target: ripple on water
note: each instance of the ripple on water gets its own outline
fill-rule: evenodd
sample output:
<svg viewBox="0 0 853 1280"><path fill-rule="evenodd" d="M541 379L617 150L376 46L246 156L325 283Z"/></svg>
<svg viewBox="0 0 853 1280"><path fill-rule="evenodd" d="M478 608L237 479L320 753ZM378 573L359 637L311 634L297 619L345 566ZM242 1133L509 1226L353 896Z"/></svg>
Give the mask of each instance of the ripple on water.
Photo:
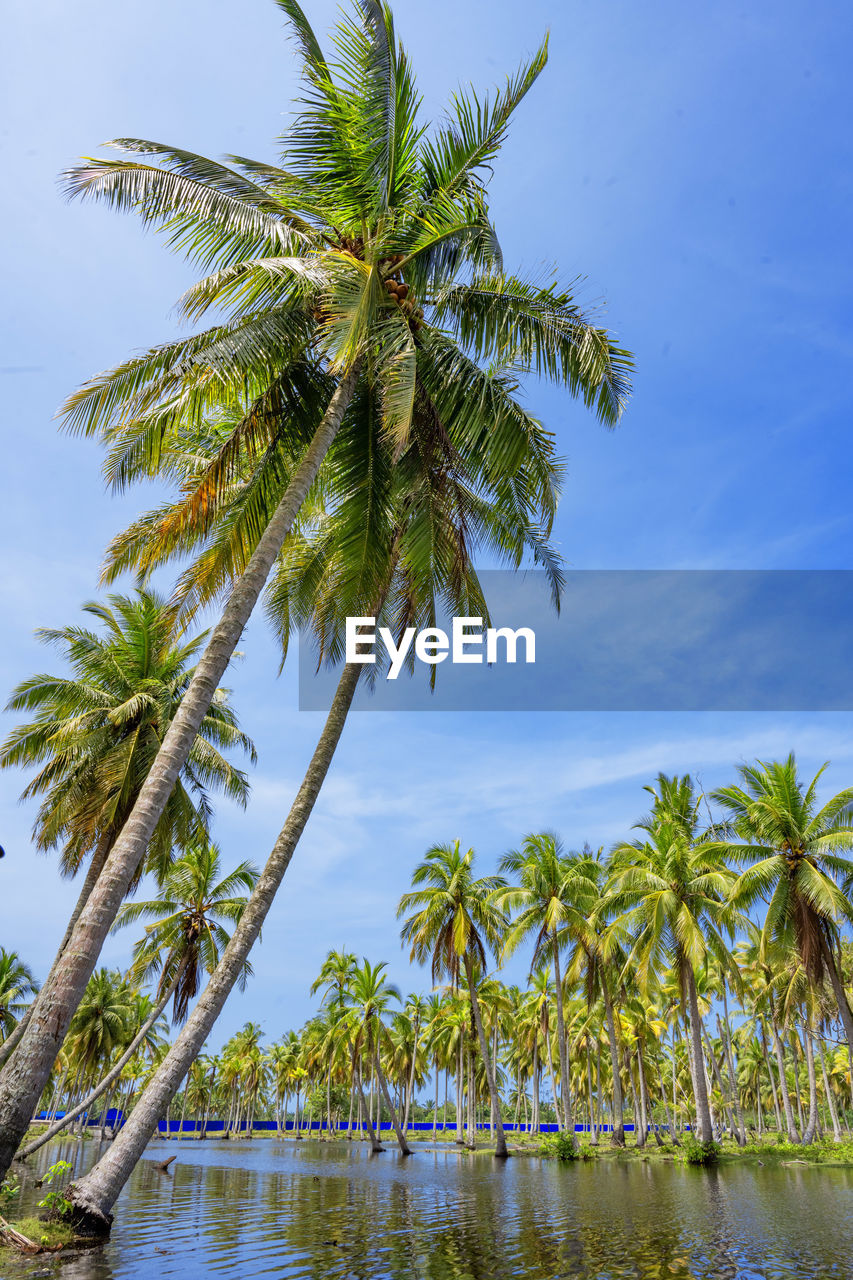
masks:
<svg viewBox="0 0 853 1280"><path fill-rule="evenodd" d="M847 1170L725 1168L695 1171L678 1165L602 1162L568 1167L526 1156L501 1163L446 1147L419 1149L411 1160L403 1161L391 1150L372 1159L363 1144L257 1140L253 1142L159 1143L137 1168L117 1206L113 1238L103 1251L60 1262L55 1273L63 1280L126 1280L277 1277L299 1280L551 1280L561 1277L586 1280L823 1280L853 1276L853 1234L847 1224L853 1175ZM39 1152L39 1171L58 1158L71 1159L82 1173L95 1155L96 1144L65 1144ZM153 1161L178 1153L170 1174L159 1173Z"/></svg>

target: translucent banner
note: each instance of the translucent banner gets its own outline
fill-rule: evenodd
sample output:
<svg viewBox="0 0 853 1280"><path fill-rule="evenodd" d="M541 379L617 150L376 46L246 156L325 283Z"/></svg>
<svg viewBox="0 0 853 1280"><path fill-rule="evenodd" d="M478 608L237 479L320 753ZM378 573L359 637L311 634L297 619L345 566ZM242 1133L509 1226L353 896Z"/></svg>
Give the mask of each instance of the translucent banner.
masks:
<svg viewBox="0 0 853 1280"><path fill-rule="evenodd" d="M349 658L363 663L365 674L354 702L354 710L483 711L853 711L853 571L650 571L588 570L568 572L559 616L554 611L544 573L487 571L480 575L489 609L489 618L441 617L433 629L394 635L380 629L370 617L347 620ZM302 635L299 646L299 709L328 709L341 668L317 668L317 655L309 635Z"/></svg>

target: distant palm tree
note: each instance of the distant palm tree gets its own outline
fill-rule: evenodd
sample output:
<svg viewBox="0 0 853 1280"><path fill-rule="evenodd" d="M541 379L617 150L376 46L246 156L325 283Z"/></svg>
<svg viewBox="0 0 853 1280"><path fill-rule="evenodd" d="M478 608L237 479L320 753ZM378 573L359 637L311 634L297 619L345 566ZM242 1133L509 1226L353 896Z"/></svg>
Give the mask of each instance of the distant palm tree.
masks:
<svg viewBox="0 0 853 1280"><path fill-rule="evenodd" d="M226 924L239 922L258 875L257 869L245 860L222 878L220 849L208 839L198 839L167 870L160 883L157 897L152 900L127 903L120 909L113 929L119 930L142 919L149 919L144 935L134 947L131 976L141 984L159 973L158 996L168 989L174 990L173 1022L180 1023L185 1020L190 1002L198 992L202 974L214 971L230 938ZM248 959L244 964L239 984L242 991L252 971Z"/></svg>
<svg viewBox="0 0 853 1280"><path fill-rule="evenodd" d="M698 1002L696 972L711 952L740 985L736 966L722 935L732 936L736 917L727 901L734 877L722 859L720 849L700 831L699 811L702 797L695 794L690 776L670 778L660 773L655 787L646 787L655 800L650 816L635 825L645 834L639 840L617 844L612 853L612 897L614 908L626 911L624 922L635 935L628 963L635 972L640 991L646 990L662 961L668 958L675 968L689 1011L692 1078L700 1143L712 1141L713 1131L705 1073L701 1015Z"/></svg>
<svg viewBox="0 0 853 1280"><path fill-rule="evenodd" d="M760 900L768 901L762 936L796 952L814 989L821 985L824 975L828 976L851 1055L853 1051L853 1016L841 976L839 923L853 921L853 859L847 853L853 849L853 788L846 788L819 806L816 791L826 764L806 786L798 772L793 752L785 760L739 767L742 784L719 788L711 797L726 810L733 837L718 846L724 857L745 868L732 887L732 900L747 910Z"/></svg>
<svg viewBox="0 0 853 1280"><path fill-rule="evenodd" d="M413 890L403 895L398 906L398 919L410 912L401 931L401 939L411 946L411 958L422 964L430 961L433 982L445 975L458 986L461 966L464 970L496 1127L496 1156L505 1158L508 1154L504 1132L501 1103L477 994L476 970L486 973L487 949L497 956L501 954L507 927L506 917L496 902L496 894L505 887L505 881L498 876L473 879L474 850L461 853L460 841L453 843L431 847L412 875Z"/></svg>
<svg viewBox="0 0 853 1280"><path fill-rule="evenodd" d="M133 989L122 973L102 968L95 973L90 981L70 1027L68 1049L79 1079L93 1083L115 1052L126 1044L133 1014Z"/></svg>
<svg viewBox="0 0 853 1280"><path fill-rule="evenodd" d="M591 908L596 901L595 891L585 870L587 860L585 855L565 852L562 843L553 832L526 835L519 849L511 851L500 860L500 871L504 876L518 878L518 884L510 883L499 898L503 906L520 913L508 930L504 951L510 956L529 936L534 935L534 945L530 968L532 973L548 960L553 963L561 1082L562 1127L574 1137L568 1053L563 1003L563 981L560 962L560 952L570 935L586 928Z"/></svg>
<svg viewBox="0 0 853 1280"><path fill-rule="evenodd" d="M392 1002L401 1003L401 996L397 987L383 975L388 963L382 962L372 967L365 958L353 973L344 997L349 1013L348 1021L356 1053L363 1053L374 1070L382 1101L389 1113L402 1155L411 1154L391 1099L381 1062L382 1043L388 1039L388 1032L383 1020Z"/></svg>
<svg viewBox="0 0 853 1280"><path fill-rule="evenodd" d="M0 947L0 1040L7 1038L28 1007L28 1001L38 993L38 986L29 967L22 961L17 953Z"/></svg>

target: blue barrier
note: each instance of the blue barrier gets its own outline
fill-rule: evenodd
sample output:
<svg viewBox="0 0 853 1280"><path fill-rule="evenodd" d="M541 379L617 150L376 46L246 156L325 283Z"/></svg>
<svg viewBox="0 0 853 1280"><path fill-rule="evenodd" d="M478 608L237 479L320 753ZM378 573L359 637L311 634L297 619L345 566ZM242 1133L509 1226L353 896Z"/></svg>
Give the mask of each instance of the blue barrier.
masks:
<svg viewBox="0 0 853 1280"><path fill-rule="evenodd" d="M158 1126L159 1133L195 1133L203 1130L209 1134L226 1132L227 1121L212 1119L205 1123L199 1120L184 1120L182 1129L180 1120L161 1119ZM407 1132L432 1132L433 1128L442 1133L456 1132L456 1120L444 1124L441 1120L434 1126L431 1121L408 1121ZM280 1129L276 1121L254 1120L252 1130L271 1132L293 1132L296 1128L294 1120L287 1120ZM124 1115L120 1109L110 1108L106 1114L106 1126L115 1129L123 1123ZM299 1132L324 1132L328 1130L326 1121L313 1120L309 1123L300 1121ZM506 1132L533 1133L533 1126L506 1122L502 1125ZM542 1134L557 1133L560 1127L555 1123L539 1124L538 1132ZM87 1126L100 1127L102 1120L101 1114L94 1111L85 1121ZM368 1132L366 1123L353 1122L351 1127L354 1132ZM238 1125L231 1125L232 1131L245 1132L248 1127L247 1121L241 1120ZM580 1134L592 1132L589 1125L575 1124L574 1131ZM485 1122L475 1125L478 1132L491 1132L491 1123ZM350 1125L344 1121L334 1127L335 1132L349 1132ZM393 1126L389 1120L383 1120L378 1127L383 1131L391 1130ZM610 1133L611 1125L595 1126L598 1133ZM35 1116L35 1120L47 1120L49 1112L43 1110ZM623 1127L626 1133L634 1133L635 1125L627 1122ZM55 1119L62 1119L67 1112L59 1110L52 1114ZM660 1132L666 1131L666 1126L656 1126Z"/></svg>

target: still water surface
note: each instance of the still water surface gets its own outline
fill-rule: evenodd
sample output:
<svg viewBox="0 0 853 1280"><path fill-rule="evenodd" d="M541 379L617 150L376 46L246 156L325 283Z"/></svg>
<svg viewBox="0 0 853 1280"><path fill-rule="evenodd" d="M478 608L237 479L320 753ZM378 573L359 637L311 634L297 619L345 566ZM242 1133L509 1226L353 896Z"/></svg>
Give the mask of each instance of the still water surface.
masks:
<svg viewBox="0 0 853 1280"><path fill-rule="evenodd" d="M718 1280L815 1280L853 1277L853 1171L796 1167L777 1169L740 1166L708 1171L667 1164L606 1161L569 1166L524 1155L501 1164L485 1153L473 1157L452 1147L422 1148L406 1162L391 1150L372 1158L361 1143L255 1140L251 1142L163 1142L152 1144L118 1203L112 1239L103 1251L52 1264L51 1271L62 1280L125 1280L280 1277L297 1280L551 1280L558 1277L610 1280L616 1277ZM92 1162L98 1143L55 1144L39 1153L38 1169L61 1157L75 1161L79 1173ZM158 1172L153 1161L178 1154L171 1176ZM28 1211L38 1193L28 1192L20 1210Z"/></svg>

